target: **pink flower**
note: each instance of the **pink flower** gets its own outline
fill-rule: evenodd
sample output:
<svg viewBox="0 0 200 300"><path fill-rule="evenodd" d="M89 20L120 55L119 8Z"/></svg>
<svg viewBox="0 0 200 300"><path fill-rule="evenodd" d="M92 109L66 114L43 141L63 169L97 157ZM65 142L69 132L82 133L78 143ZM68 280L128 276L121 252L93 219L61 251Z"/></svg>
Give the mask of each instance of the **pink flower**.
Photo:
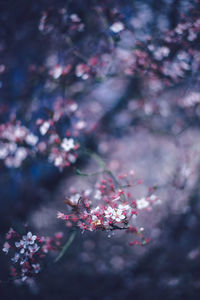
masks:
<svg viewBox="0 0 200 300"><path fill-rule="evenodd" d="M7 242L5 242L2 250L3 250L3 253L4 251L7 255L10 248L10 244Z"/></svg>
<svg viewBox="0 0 200 300"><path fill-rule="evenodd" d="M65 220L65 214L60 212L57 213L57 218Z"/></svg>

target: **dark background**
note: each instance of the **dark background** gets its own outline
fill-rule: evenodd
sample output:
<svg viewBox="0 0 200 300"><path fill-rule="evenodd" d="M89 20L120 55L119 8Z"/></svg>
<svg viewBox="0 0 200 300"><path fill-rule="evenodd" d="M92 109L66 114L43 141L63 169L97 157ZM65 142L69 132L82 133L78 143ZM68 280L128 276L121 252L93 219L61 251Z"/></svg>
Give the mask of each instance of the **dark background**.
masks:
<svg viewBox="0 0 200 300"><path fill-rule="evenodd" d="M103 21L94 14L94 7L103 7L108 23L112 24L114 18L109 11L117 9L119 13L119 18L129 27L132 20L139 20L140 27L136 24L130 39L143 40L147 34L153 39L162 41L163 32L174 29L183 16L188 17L188 13L192 6L194 14L199 12L199 5L197 1L125 1L78 1L18 1L0 2L0 64L5 65L5 72L0 74L1 90L0 96L1 106L0 119L2 123L9 119L10 114L14 114L30 128L34 129L34 121L43 114L44 106L51 107L57 96L71 97L78 102L91 128L95 125L96 130L92 130L82 138L82 143L102 156L114 172L127 171L133 168L138 177L144 178L144 187L135 193L143 193L151 184L158 184L158 194L161 199L161 204L148 213L142 213L138 221L146 230L151 240L150 244L142 248L129 248L127 237L120 233L111 238L103 233L79 233L65 258L56 265L53 264L42 270L35 282L20 285L13 282L0 284L0 300L13 299L106 299L179 299L198 300L200 290L200 207L199 202L200 150L199 114L198 103L191 108L181 106L182 101L193 92L199 93L199 69L196 63L187 74L155 93L148 88L152 75L143 74L139 76L126 77L114 70L113 74L101 81L92 78L84 82L72 75L52 83L47 70L47 59L52 55L56 56L59 63L67 62L75 64L81 59L73 56L74 51L78 49L84 56L89 57L94 53L98 55L105 54L111 59L113 50L109 43L109 34L103 26ZM57 210L65 208L62 201L68 189L72 186L84 187L85 182L73 175L73 167L60 172L44 159L30 159L19 169L8 169L0 161L0 230L2 243L8 227L22 228L24 223L28 222L33 232L48 235L60 230L68 232L64 225L56 219ZM79 15L86 27L83 33L69 31L68 25L62 21L59 11L65 7L70 14L75 13ZM9 277L8 258L0 252L0 279L5 280ZM80 156L77 164L86 171L95 170L96 166L87 158ZM125 34L120 37L114 35L114 48L127 47L130 37ZM159 112L148 113L148 105L139 110L134 110L134 103L142 99L146 104L160 108ZM38 29L43 12L48 12L49 24L44 32ZM181 171L184 164L192 174L186 180ZM70 47L66 42L67 35L72 35L74 46ZM199 48L199 38L192 47Z"/></svg>

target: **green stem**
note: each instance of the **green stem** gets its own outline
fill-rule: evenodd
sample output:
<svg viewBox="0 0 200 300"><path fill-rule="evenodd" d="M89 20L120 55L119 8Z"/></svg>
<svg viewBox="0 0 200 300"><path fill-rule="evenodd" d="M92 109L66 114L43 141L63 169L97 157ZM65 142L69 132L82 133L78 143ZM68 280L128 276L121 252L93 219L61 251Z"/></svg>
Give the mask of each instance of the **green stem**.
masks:
<svg viewBox="0 0 200 300"><path fill-rule="evenodd" d="M84 154L88 155L95 159L98 163L99 165L102 169L103 170L92 173L83 173L78 169L76 169L76 174L82 176L93 176L98 175L103 173L107 173L112 179L116 187L121 188L121 186L120 184L114 175L111 170L107 169L106 164L102 158L97 154L87 149L83 148L82 149ZM126 197L125 195L121 195L121 199L125 202L126 201Z"/></svg>
<svg viewBox="0 0 200 300"><path fill-rule="evenodd" d="M85 148L82 148L83 153L91 157L95 160L96 160L100 167L102 167L104 169L106 168L106 164L102 158L97 154Z"/></svg>
<svg viewBox="0 0 200 300"><path fill-rule="evenodd" d="M87 177L92 176L93 176L101 174L105 171L104 170L95 172L93 173L84 173L82 172L78 169L76 169L76 174L80 176L89 176Z"/></svg>
<svg viewBox="0 0 200 300"><path fill-rule="evenodd" d="M75 237L77 232L75 231L73 231L70 236L66 243L63 247L61 251L57 257L56 258L54 262L57 263L64 255L72 243Z"/></svg>

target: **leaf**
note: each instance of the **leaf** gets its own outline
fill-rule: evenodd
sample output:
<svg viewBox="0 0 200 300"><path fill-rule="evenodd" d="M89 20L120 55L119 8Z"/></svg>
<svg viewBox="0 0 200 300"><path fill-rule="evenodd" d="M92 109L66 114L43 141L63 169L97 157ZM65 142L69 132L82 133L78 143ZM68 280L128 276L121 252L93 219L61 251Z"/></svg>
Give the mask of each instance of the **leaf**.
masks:
<svg viewBox="0 0 200 300"><path fill-rule="evenodd" d="M69 238L63 247L61 251L57 257L56 258L54 262L56 263L63 257L70 246L75 238L77 232L75 231L73 231L70 236Z"/></svg>

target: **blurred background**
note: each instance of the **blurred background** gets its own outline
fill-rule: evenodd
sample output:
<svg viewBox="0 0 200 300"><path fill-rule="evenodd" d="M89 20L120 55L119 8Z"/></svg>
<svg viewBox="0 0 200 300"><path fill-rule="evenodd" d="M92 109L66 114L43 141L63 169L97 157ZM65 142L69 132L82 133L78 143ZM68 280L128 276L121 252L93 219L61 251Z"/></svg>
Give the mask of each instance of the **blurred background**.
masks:
<svg viewBox="0 0 200 300"><path fill-rule="evenodd" d="M96 178L91 179L75 176L76 166L84 172L95 172L98 167L94 161L80 152L76 164L62 169L51 162L46 152L39 156L34 150L23 160L12 151L12 158L5 155L3 151L6 142L3 134L7 129L1 125L18 121L40 139L40 133L36 124L39 119L48 120L50 114L58 109L65 111L71 100L78 105L78 112L71 117L67 116L60 120L59 129L62 135L63 128L72 130L73 123L81 129L78 138L81 145L99 154L116 176L133 170L136 178L142 179L142 185L131 189L135 197L141 197L148 191L148 187L156 185L156 194L161 201L149 211L142 211L137 218L136 224L145 228L145 233L150 239L150 243L144 247L129 247L128 236L121 231L110 237L106 232L79 233L67 254L59 263L41 271L34 282L30 280L28 284L4 283L0 284L0 299L83 299L135 299L199 299L200 287L200 184L200 68L200 3L194 0L142 0L111 0L107 1L77 0L7 1L0 3L0 179L0 241L3 246L5 233L12 227L20 230L27 222L32 232L42 235L52 235L58 231L63 231L66 240L69 232L64 223L56 218L57 211L65 211L63 200L73 188L82 190L93 185ZM0 281L9 278L9 259L0 251ZM58 104L68 100L64 106Z"/></svg>

